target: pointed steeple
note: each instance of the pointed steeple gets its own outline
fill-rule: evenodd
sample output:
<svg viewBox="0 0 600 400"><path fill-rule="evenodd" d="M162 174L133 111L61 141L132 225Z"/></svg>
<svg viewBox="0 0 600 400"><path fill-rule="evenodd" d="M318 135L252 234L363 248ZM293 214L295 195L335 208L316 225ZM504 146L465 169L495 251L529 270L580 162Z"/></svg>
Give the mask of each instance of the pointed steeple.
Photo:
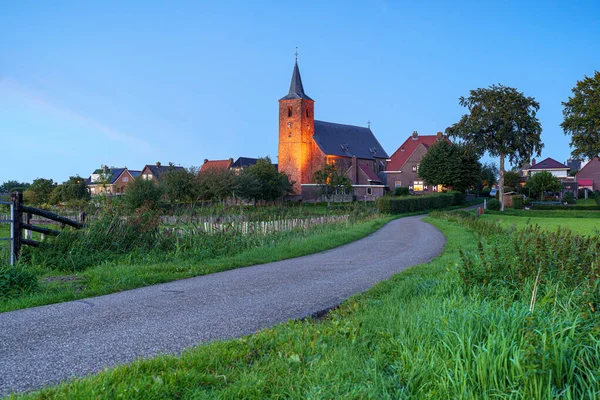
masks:
<svg viewBox="0 0 600 400"><path fill-rule="evenodd" d="M302 82L297 61L297 57L296 60L292 76L290 85L289 92L286 96L279 100L286 100L299 99L312 100L304 91Z"/></svg>

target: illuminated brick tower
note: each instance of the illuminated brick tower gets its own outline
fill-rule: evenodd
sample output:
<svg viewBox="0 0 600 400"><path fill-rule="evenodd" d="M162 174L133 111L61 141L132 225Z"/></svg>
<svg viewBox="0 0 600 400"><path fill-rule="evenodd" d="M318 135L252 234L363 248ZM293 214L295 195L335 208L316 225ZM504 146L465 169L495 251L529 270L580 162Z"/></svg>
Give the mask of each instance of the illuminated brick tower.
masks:
<svg viewBox="0 0 600 400"><path fill-rule="evenodd" d="M313 139L314 129L314 101L304 91L296 57L295 64L288 94L279 100L279 126L278 165L279 171L287 173L294 183L294 192L299 195L301 191L300 184L312 182L312 176L322 162L318 162L320 158L321 153Z"/></svg>

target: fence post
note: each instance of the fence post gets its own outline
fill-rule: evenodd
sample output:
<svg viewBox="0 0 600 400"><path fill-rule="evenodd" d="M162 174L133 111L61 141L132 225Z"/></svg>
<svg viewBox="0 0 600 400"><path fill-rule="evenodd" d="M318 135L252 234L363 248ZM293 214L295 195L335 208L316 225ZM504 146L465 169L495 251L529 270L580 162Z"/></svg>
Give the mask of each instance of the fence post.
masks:
<svg viewBox="0 0 600 400"><path fill-rule="evenodd" d="M33 232L29 230L25 229L24 232L26 240L27 239L33 239ZM30 213L25 213L25 220L25 224L31 224L32 214Z"/></svg>
<svg viewBox="0 0 600 400"><path fill-rule="evenodd" d="M13 227L14 231L13 247L13 251L15 262L17 261L20 254L22 243L23 236L22 229L22 208L23 198L21 192L15 192L11 194L10 199L13 202L14 206Z"/></svg>

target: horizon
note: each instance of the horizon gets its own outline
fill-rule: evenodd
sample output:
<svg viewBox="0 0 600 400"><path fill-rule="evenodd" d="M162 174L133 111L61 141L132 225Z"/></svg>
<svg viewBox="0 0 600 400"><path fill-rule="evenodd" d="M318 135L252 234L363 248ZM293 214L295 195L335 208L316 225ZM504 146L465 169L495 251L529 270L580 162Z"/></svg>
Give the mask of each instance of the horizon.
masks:
<svg viewBox="0 0 600 400"><path fill-rule="evenodd" d="M0 132L4 140L0 183L9 180L28 182L41 177L61 182L76 174L85 178L102 165L140 170L159 161L164 165L201 166L204 159L255 158L268 156L277 164L278 100L288 92L296 46L305 92L315 100L315 120L367 127L367 121L386 152L391 156L410 134L432 135L458 121L466 111L457 100L471 90L499 83L513 87L538 101L544 148L538 160L550 157L564 163L570 157L569 138L561 131L562 108L576 82L600 69L600 13L600 3L557 4L507 2L499 5L464 2L452 5L437 1L424 5L378 1L349 6L343 2L304 2L300 8L286 3L247 4L243 2L197 4L189 1L171 7L152 2L132 2L126 5L111 1L95 5L63 1L41 5L9 4L0 18L0 49L6 57L0 67Z"/></svg>

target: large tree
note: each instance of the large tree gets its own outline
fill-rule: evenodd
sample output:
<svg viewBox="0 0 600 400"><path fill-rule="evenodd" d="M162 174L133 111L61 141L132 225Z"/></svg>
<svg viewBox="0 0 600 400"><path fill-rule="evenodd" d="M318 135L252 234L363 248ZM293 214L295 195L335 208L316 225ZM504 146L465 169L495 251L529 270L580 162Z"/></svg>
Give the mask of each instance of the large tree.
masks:
<svg viewBox="0 0 600 400"><path fill-rule="evenodd" d="M45 204L43 203L49 204L51 200L52 193L56 186L56 183L51 179L38 178L34 180L27 190L24 192L24 196L30 204L38 205Z"/></svg>
<svg viewBox="0 0 600 400"><path fill-rule="evenodd" d="M596 70L593 77L586 77L582 80L577 82L576 86L572 89L573 95L568 101L562 103L564 107L563 112L564 119L561 125L565 134L571 135L571 142L570 144L573 149L572 154L575 157L584 157L593 158L600 155L600 72Z"/></svg>
<svg viewBox="0 0 600 400"><path fill-rule="evenodd" d="M197 169L193 167L188 170L184 168L176 168L171 162L169 167L165 174L161 178L160 185L163 192L171 203L176 203L180 202L187 203L193 203L198 197L197 192L198 192L195 178Z"/></svg>
<svg viewBox="0 0 600 400"><path fill-rule="evenodd" d="M501 210L504 210L504 163L507 156L511 164L519 164L535 155L539 156L543 147L541 140L542 128L537 116L540 104L531 97L527 97L522 93L513 88L501 85L493 85L488 88L480 88L470 91L469 97L459 97L459 104L469 110L459 121L446 129L446 133L452 137L460 138L475 151L482 155L487 151L491 156L499 158L500 174L499 184L500 192Z"/></svg>
<svg viewBox="0 0 600 400"><path fill-rule="evenodd" d="M423 157L419 165L419 174L428 185L441 185L450 186L456 190L463 191L477 184L481 175L481 165L478 160L478 156L463 145L454 145L445 140L440 140L433 144L428 151Z"/></svg>
<svg viewBox="0 0 600 400"><path fill-rule="evenodd" d="M487 188L491 189L493 185L494 185L498 182L498 178L499 172L498 167L493 163L484 163L481 170L481 180L480 189Z"/></svg>
<svg viewBox="0 0 600 400"><path fill-rule="evenodd" d="M526 187L530 189L532 196L537 197L539 194L542 201L544 192L560 192L561 186L559 180L548 171L544 171L533 174L526 183Z"/></svg>
<svg viewBox="0 0 600 400"><path fill-rule="evenodd" d="M330 164L327 164L321 169L314 172L313 177L316 184L320 185L321 189L321 194L330 202L333 196L337 193L351 193L352 187L350 179L346 176L342 172L334 162Z"/></svg>
<svg viewBox="0 0 600 400"><path fill-rule="evenodd" d="M263 158L259 158L256 164L242 170L239 176L237 188L240 196L248 200L256 200L273 201L278 199L292 191L292 185L287 174L278 172L268 156Z"/></svg>
<svg viewBox="0 0 600 400"><path fill-rule="evenodd" d="M90 195L84 178L77 175L69 177L69 180L55 187L52 193L52 202L57 203L75 201L86 201L90 199Z"/></svg>

